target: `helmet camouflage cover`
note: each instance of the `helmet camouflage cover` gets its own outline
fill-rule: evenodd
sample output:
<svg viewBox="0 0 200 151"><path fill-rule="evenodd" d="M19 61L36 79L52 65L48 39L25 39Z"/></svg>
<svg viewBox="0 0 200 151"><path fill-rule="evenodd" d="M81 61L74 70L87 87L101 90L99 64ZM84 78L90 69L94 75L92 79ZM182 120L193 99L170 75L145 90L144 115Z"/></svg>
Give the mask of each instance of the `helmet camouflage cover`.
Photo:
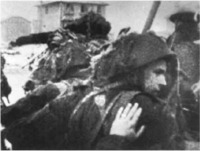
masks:
<svg viewBox="0 0 200 151"><path fill-rule="evenodd" d="M169 62L174 64L173 68L174 68L175 71L177 66L177 61L176 56L168 47L166 43L159 37L152 33L138 34L134 33L130 33L129 35L123 37L112 44L112 50L108 53L105 55L101 57L100 61L96 64L95 69L95 78L97 85L101 85L106 83L109 84L112 80L114 78L118 77L122 77L127 74L134 71L136 69L144 66L147 65L152 62L161 59L166 59L168 63ZM176 76L178 75L174 75L172 76Z"/></svg>

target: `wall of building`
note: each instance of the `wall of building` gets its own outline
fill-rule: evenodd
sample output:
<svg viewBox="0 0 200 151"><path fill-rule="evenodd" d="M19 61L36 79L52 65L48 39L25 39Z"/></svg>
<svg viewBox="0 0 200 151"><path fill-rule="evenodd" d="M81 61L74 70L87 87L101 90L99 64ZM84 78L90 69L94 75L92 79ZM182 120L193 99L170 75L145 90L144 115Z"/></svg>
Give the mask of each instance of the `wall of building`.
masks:
<svg viewBox="0 0 200 151"><path fill-rule="evenodd" d="M42 30L43 19L41 18L43 18L42 14L43 16L42 11L42 7L38 6L37 10L37 14L38 26L38 32L41 32Z"/></svg>
<svg viewBox="0 0 200 151"><path fill-rule="evenodd" d="M62 2L58 3L54 3L44 6L39 6L38 9L39 30L41 32L52 31L57 29L62 26L63 22L61 25L62 20L64 19L68 20L80 18L81 16L90 11L98 12L103 16L105 16L105 6L95 5L95 4L69 3L65 3ZM100 8L100 11L98 11L99 9L97 8ZM83 10L86 10L86 11L83 12ZM84 6L84 9L83 8Z"/></svg>
<svg viewBox="0 0 200 151"><path fill-rule="evenodd" d="M101 15L105 17L106 15L106 6L101 6Z"/></svg>
<svg viewBox="0 0 200 151"><path fill-rule="evenodd" d="M5 20L1 22L1 32L2 30L1 34L2 40L6 42L12 41L21 36L28 35L31 33L31 23L27 20L21 17L12 17L10 18Z"/></svg>
<svg viewBox="0 0 200 151"><path fill-rule="evenodd" d="M74 10L76 11L75 14L75 18L78 18L85 14L87 12L94 11L92 12L98 13L105 17L105 6L99 5L89 4L76 4L74 5L76 9ZM84 5L86 5L84 6L88 9L87 10L86 12L82 12L81 7ZM97 10L100 9L100 11Z"/></svg>
<svg viewBox="0 0 200 151"><path fill-rule="evenodd" d="M38 15L39 19L40 25L39 24L40 28L40 32L43 32L55 30L59 28L60 26L60 7L58 3L57 4L51 5L50 5L43 7L38 8L39 12L39 17Z"/></svg>
<svg viewBox="0 0 200 151"><path fill-rule="evenodd" d="M81 17L80 16L81 9L81 5L79 4L75 4L74 7L75 12L74 13L74 19Z"/></svg>
<svg viewBox="0 0 200 151"><path fill-rule="evenodd" d="M32 21L32 27L31 25L32 29L32 33L39 33L40 32L39 28L40 30L39 25L40 25L39 21L35 19L35 20Z"/></svg>

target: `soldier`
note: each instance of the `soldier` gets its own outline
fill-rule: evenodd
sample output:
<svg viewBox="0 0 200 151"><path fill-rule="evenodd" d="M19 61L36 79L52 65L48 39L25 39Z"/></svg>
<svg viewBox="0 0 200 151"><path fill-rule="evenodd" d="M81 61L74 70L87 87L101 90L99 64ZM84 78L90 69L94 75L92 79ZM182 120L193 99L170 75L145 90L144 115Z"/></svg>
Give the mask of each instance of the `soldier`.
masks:
<svg viewBox="0 0 200 151"><path fill-rule="evenodd" d="M170 50L162 39L150 33L144 34L137 34L133 33L123 37L110 45L100 58L95 65L94 80L94 88L92 92L90 87L86 85L80 86L72 93L60 98L54 100L49 103L43 108L30 116L12 124L4 133L5 138L12 143L14 149L106 149L180 149L185 146L182 143L183 137L179 130L179 126L177 123L177 115L180 115L177 111L178 102L170 97L175 94L174 87L177 77L177 59L175 54ZM142 108L143 112L136 106L132 108L131 106L136 103ZM139 114L141 115L137 125L136 124ZM126 107L124 111L122 113L122 107Z"/></svg>
<svg viewBox="0 0 200 151"><path fill-rule="evenodd" d="M1 103L2 107L6 107L9 103L10 104L9 98L9 94L10 94L12 90L8 82L6 75L5 76L3 69L4 71L4 67L6 62L5 58L1 55L1 68L0 66L1 70L1 83L0 81L1 87ZM4 96L7 100L7 102L4 100L3 99Z"/></svg>
<svg viewBox="0 0 200 151"><path fill-rule="evenodd" d="M30 64L36 60L34 59L40 59L39 64L37 69L33 71L30 78L23 87L25 91L31 91L31 93L20 99L13 105L8 107L1 111L2 115L2 123L6 128L10 125L15 121L28 116L41 109L47 104L58 96L63 94L60 90L66 93L70 93L72 87L81 83L91 75L90 64L91 55L98 53L100 53L94 50L100 50L101 45L107 41L107 35L110 30L110 23L105 20L101 15L90 12L82 18L78 19L72 23L65 29L59 29L53 32L46 33L42 33L29 35L29 39L33 38L32 41L37 38L41 41L42 36L44 41L44 42L48 43L48 49L43 52L35 57L31 60ZM87 41L84 37L87 35L91 37ZM91 26L90 31L85 28L85 26L89 29L89 26ZM90 39L95 37L97 39ZM91 34L86 34L90 32ZM98 28L97 30L96 25Z"/></svg>
<svg viewBox="0 0 200 151"><path fill-rule="evenodd" d="M77 105L71 116L70 127L68 135L68 145L69 149L135 149L180 149L184 148L183 141L183 135L180 130L177 118L182 122L180 118L181 113L177 110L176 106L180 106L178 100L171 96L175 96L175 85L177 77L177 59L175 54L170 50L162 39L150 33L141 35L135 34L131 34L120 39L113 44L113 47L110 52L103 56L96 66L96 70L95 74L96 78L94 85L99 87L98 92L87 96ZM124 136L113 134L111 127L116 115L117 111L120 107L124 107L129 103L138 103L143 110L137 126L136 131L142 126L146 126L144 133L136 140L132 140L128 139Z"/></svg>
<svg viewBox="0 0 200 151"><path fill-rule="evenodd" d="M179 77L180 83L180 96L182 105L184 109L184 114L186 118L188 130L193 136L196 140L199 140L199 98L197 93L198 83L200 81L199 76L200 78L199 72L200 58L199 44L193 43L196 41L200 39L200 34L198 25L200 21L200 15L199 13L191 12L179 12L170 16L170 21L172 21L175 25L175 30L173 34L168 38L168 42L169 42L172 49L177 55L178 58L180 62L180 79Z"/></svg>

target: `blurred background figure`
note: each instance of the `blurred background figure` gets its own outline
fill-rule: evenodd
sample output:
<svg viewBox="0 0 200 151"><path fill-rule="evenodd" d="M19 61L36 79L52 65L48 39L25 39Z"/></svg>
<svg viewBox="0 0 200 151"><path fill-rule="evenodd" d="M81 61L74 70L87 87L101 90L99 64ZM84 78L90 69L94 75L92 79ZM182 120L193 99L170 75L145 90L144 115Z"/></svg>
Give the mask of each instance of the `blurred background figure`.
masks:
<svg viewBox="0 0 200 151"><path fill-rule="evenodd" d="M169 19L175 24L175 30L171 36L170 35L167 41L172 50L176 53L179 59L180 63L179 77L180 87L180 97L187 123L188 131L193 135L195 139L199 140L199 98L197 94L199 91L199 83L200 77L199 72L200 66L200 45L195 42L200 40L200 33L199 26L200 18L200 14L196 12L191 12L187 11L189 12L179 12L175 14L171 15Z"/></svg>
<svg viewBox="0 0 200 151"><path fill-rule="evenodd" d="M3 70L6 62L5 58L1 55L1 84L0 82L1 86L1 98L2 106L6 106L10 103L9 98L9 94L10 94L12 89L11 88L8 82L7 78L4 73ZM4 99L2 98L6 98L6 102Z"/></svg>

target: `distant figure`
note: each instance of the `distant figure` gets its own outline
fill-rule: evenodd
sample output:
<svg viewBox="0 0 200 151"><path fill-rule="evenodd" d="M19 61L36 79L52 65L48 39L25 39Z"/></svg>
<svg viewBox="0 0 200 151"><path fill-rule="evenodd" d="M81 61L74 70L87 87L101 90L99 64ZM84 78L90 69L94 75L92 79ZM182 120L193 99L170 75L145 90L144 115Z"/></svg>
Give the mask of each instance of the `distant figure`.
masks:
<svg viewBox="0 0 200 151"><path fill-rule="evenodd" d="M192 41L197 40L199 39L200 35L198 28L198 24L200 20L200 14L192 12L179 12L170 16L169 20L175 24L175 30L173 34L168 38L168 43L176 43Z"/></svg>
<svg viewBox="0 0 200 151"><path fill-rule="evenodd" d="M6 104L4 100L3 99L4 96L6 98L8 103L10 103L9 98L10 97L8 97L11 92L12 89L11 88L8 83L7 78L1 69L1 100L4 106L6 106Z"/></svg>
<svg viewBox="0 0 200 151"><path fill-rule="evenodd" d="M0 65L1 69L2 70L3 70L6 62L5 58L1 55L1 67Z"/></svg>
<svg viewBox="0 0 200 151"><path fill-rule="evenodd" d="M200 52L200 45L193 42L199 40L200 40L200 33L198 25L200 21L200 14L193 12L180 12L175 14L174 14L169 18L175 25L175 30L172 35L167 39L168 43L172 50L176 53L178 58L179 58L180 64L179 80L180 84L180 91L179 89L181 101L184 110L184 114L186 118L188 130L193 136L195 139L199 140L199 98L197 97L198 89L198 83L200 76L199 72L200 58L199 60Z"/></svg>
<svg viewBox="0 0 200 151"><path fill-rule="evenodd" d="M8 83L7 78L4 73L3 70L6 62L5 58L1 55L1 83L0 81L1 85L1 100L4 106L6 106L6 104L4 100L3 101L3 97L6 97L8 103L10 103L8 96L11 92L11 88Z"/></svg>

